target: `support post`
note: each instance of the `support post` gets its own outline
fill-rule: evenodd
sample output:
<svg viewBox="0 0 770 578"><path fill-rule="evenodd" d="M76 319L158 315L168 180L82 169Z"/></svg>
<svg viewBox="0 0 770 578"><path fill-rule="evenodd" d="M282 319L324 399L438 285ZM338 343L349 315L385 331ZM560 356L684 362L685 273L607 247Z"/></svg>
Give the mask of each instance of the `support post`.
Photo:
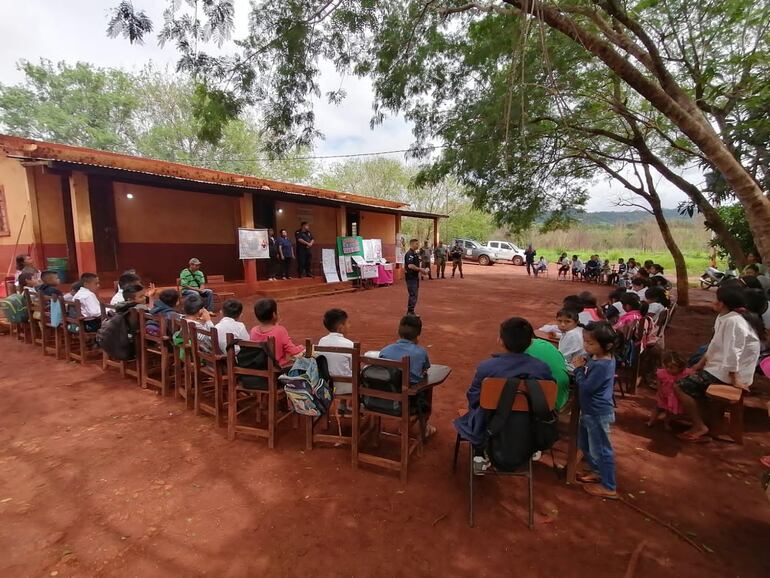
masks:
<svg viewBox="0 0 770 578"><path fill-rule="evenodd" d="M437 218L433 218L433 246L434 248L438 246L439 238L440 238L439 233L439 219Z"/></svg>
<svg viewBox="0 0 770 578"><path fill-rule="evenodd" d="M76 251L79 275L88 272L98 273L97 268L95 251L88 176L82 172L73 172L69 178Z"/></svg>
<svg viewBox="0 0 770 578"><path fill-rule="evenodd" d="M253 193L249 192L245 192L238 200L239 226L243 228L254 228L254 214ZM246 284L254 284L258 283L256 260L251 259L242 261L244 272L244 280Z"/></svg>

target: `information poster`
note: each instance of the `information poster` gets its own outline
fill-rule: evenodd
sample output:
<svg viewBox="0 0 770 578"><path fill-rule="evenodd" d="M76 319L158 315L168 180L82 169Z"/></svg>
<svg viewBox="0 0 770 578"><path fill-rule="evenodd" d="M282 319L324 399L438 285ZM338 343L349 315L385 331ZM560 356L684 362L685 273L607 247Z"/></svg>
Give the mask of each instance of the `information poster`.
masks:
<svg viewBox="0 0 770 578"><path fill-rule="evenodd" d="M406 240L406 236L401 233L397 233L395 237L396 252L396 263L403 265L405 255L407 251Z"/></svg>
<svg viewBox="0 0 770 578"><path fill-rule="evenodd" d="M341 281L345 281L359 278L359 274L357 268L354 272L352 257L357 256L363 257L363 239L360 237L337 237L337 254L339 258L340 270L339 268Z"/></svg>
<svg viewBox="0 0 770 578"><path fill-rule="evenodd" d="M374 264L366 264L360 267L362 279L376 279L378 276L378 265Z"/></svg>
<svg viewBox="0 0 770 578"><path fill-rule="evenodd" d="M380 262L382 258L382 241L379 239L365 239L363 242L363 255L366 262Z"/></svg>
<svg viewBox="0 0 770 578"><path fill-rule="evenodd" d="M342 281L345 281L358 278L358 274L354 272L353 263L352 258L344 256L339 256L339 265L340 277Z"/></svg>
<svg viewBox="0 0 770 578"><path fill-rule="evenodd" d="M267 229L256 229L238 228L239 252L239 258L243 260L250 259L269 259L269 242Z"/></svg>
<svg viewBox="0 0 770 578"><path fill-rule="evenodd" d="M335 259L335 251L332 249L322 249L322 264L323 270L327 283L336 283L341 281L338 275Z"/></svg>
<svg viewBox="0 0 770 578"><path fill-rule="evenodd" d="M347 255L356 254L361 252L361 237L343 237L341 242L342 244L342 254Z"/></svg>

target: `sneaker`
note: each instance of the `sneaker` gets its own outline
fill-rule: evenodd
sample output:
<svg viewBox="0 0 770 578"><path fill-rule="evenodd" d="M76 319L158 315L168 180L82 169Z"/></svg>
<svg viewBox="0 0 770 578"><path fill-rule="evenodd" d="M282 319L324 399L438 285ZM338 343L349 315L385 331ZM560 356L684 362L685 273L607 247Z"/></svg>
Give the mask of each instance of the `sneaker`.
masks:
<svg viewBox="0 0 770 578"><path fill-rule="evenodd" d="M536 451L532 456L532 461L539 461L542 457L542 452L540 451Z"/></svg>
<svg viewBox="0 0 770 578"><path fill-rule="evenodd" d="M483 456L475 456L473 459L473 471L474 475L482 474L492 466L489 459Z"/></svg>

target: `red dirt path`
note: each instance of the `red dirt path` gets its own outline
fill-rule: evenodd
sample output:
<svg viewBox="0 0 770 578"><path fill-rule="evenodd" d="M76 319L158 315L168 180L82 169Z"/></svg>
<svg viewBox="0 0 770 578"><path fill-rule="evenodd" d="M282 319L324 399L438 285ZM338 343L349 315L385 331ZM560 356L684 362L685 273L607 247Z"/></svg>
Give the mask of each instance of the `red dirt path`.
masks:
<svg viewBox="0 0 770 578"><path fill-rule="evenodd" d="M567 282L522 277L523 269L500 265L490 268L467 266L467 279L424 282L418 310L426 323L422 340L434 362L452 365L454 375L434 396L434 419L440 431L411 465L409 483L403 487L395 476L375 470L352 471L347 450L323 448L304 453L301 430L283 429L274 452L258 441L229 442L208 418L195 417L172 399L161 399L112 374L55 361L6 337L0 338L0 391L4 407L0 430L0 576L244 576L248 575L451 576L622 576L636 547L645 540L635 577L761 577L770 575L770 507L760 490L758 456L770 452L770 423L766 416L749 414L745 447L718 443L685 447L664 431L643 426L652 401L648 392L620 401L613 439L617 455L619 488L626 500L675 525L708 551L701 552L625 504L600 501L562 483L543 465L536 466L536 529L527 530L524 480L484 478L479 484L476 529L467 527L467 476L464 458L456 475L449 470L455 434L450 424L477 363L496 349L497 324L508 315L523 315L537 326L553 318L563 295L586 288ZM342 306L352 314L354 336L365 349L378 348L392 338L407 296L403 284L392 288L284 303L280 308L281 319L295 338L322 336L321 315L330 306ZM679 311L668 343L685 352L708 340L712 317L704 313Z"/></svg>

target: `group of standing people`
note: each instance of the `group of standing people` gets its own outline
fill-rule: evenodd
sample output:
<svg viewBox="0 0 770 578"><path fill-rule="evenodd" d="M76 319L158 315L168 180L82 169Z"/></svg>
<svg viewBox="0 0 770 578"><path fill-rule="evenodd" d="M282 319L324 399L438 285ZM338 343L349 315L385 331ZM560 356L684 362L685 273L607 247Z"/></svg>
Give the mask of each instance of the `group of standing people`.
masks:
<svg viewBox="0 0 770 578"><path fill-rule="evenodd" d="M308 222L302 222L300 228L295 232L296 250L289 237L286 229L281 229L277 238L272 228L268 230L269 255L268 272L269 281L291 279L290 273L292 261L296 258L297 264L298 277L313 277L312 270L312 248L314 244L314 239Z"/></svg>
<svg viewBox="0 0 770 578"><path fill-rule="evenodd" d="M416 250L420 260L421 268L425 270L422 276L426 275L429 280L433 280L431 255L435 263L436 271L436 279L445 279L446 266L450 259L452 263L452 268L451 277L455 277L456 272L459 270L460 278L464 278L462 263L463 249L457 241L451 248L447 246L440 240L438 244L432 251L427 241L425 241L422 247ZM419 241L413 239L410 243L410 250L412 247L412 242L416 241L419 248Z"/></svg>

